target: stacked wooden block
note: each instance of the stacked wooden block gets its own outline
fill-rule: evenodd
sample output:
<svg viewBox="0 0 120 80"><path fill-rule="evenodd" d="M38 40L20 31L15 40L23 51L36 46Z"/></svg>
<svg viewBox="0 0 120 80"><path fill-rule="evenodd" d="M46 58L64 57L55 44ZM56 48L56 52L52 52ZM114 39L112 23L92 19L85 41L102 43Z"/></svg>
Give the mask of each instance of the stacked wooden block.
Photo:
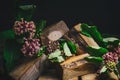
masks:
<svg viewBox="0 0 120 80"><path fill-rule="evenodd" d="M49 26L45 29L43 31L43 35L41 37L43 45L46 45L48 40L50 40L54 41L60 39L62 37L68 40L73 42L73 43L75 42L71 40L71 38L75 39L78 44L77 48L77 52L79 55L71 57L65 61L61 63L55 67L53 69L49 70L46 68L45 69L46 64L46 62L48 67L47 59L46 55L42 55L42 56L38 58L23 64L24 65L21 65L11 72L10 75L17 80L37 80L35 79L42 80L79 80L79 77L81 77L81 80L96 80L97 73L96 75L97 66L95 64L88 62L84 60L85 57L90 56L89 54L84 51L80 45L80 44L85 45L87 45L95 47L99 47L96 42L95 42L93 38L88 37L79 33L80 31L80 25L82 24L79 24L75 26L70 30L69 29L63 20L53 25ZM66 65L70 65L72 63L77 63L77 65L72 67L65 67ZM50 64L49 66L51 66ZM48 71L46 71L47 69Z"/></svg>

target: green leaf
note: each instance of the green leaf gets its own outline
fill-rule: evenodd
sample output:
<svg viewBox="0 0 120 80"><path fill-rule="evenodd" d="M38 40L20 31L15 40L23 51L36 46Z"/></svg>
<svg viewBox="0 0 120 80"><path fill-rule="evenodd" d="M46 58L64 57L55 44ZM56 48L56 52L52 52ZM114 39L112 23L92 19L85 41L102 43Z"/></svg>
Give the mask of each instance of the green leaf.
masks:
<svg viewBox="0 0 120 80"><path fill-rule="evenodd" d="M63 51L64 49L65 56L72 56L72 54L66 42L65 42L63 46Z"/></svg>
<svg viewBox="0 0 120 80"><path fill-rule="evenodd" d="M43 28L46 26L46 22L47 21L44 20L40 21L37 25L36 30L35 37L40 37L42 33Z"/></svg>
<svg viewBox="0 0 120 80"><path fill-rule="evenodd" d="M0 32L0 41L4 41L8 39L14 39L15 38L15 34L13 30L5 30L7 31Z"/></svg>
<svg viewBox="0 0 120 80"><path fill-rule="evenodd" d="M61 51L58 49L48 55L48 59L52 59L57 57L61 55Z"/></svg>
<svg viewBox="0 0 120 80"><path fill-rule="evenodd" d="M36 8L36 6L34 5L21 5L20 7L19 5L18 12L16 15L16 20L21 20L21 18L23 18L28 21L30 21L32 18L32 16Z"/></svg>
<svg viewBox="0 0 120 80"><path fill-rule="evenodd" d="M61 55L61 51L58 49L48 55L48 59L49 59L53 62L60 62L64 61L63 55L62 57Z"/></svg>
<svg viewBox="0 0 120 80"><path fill-rule="evenodd" d="M91 56L100 57L104 54L108 52L109 51L105 48L100 47L100 48L97 49L89 46L88 45L87 50L88 52Z"/></svg>
<svg viewBox="0 0 120 80"><path fill-rule="evenodd" d="M71 51L71 52L75 54L76 52L76 45L74 44L70 41L67 42L67 43Z"/></svg>
<svg viewBox="0 0 120 80"><path fill-rule="evenodd" d="M102 45L101 42L102 44L103 40L102 36L99 31L98 31L96 26L88 26L88 25L83 23L81 26L82 34L83 32L84 36L86 34L86 36L91 37L100 45ZM84 33L85 33L85 34L84 34Z"/></svg>
<svg viewBox="0 0 120 80"><path fill-rule="evenodd" d="M102 34L103 38L105 38L112 37L119 38L119 35L107 34L102 33L104 34Z"/></svg>
<svg viewBox="0 0 120 80"><path fill-rule="evenodd" d="M86 36L89 37L93 37L85 31L82 31L81 33Z"/></svg>
<svg viewBox="0 0 120 80"><path fill-rule="evenodd" d="M108 38L103 38L103 41L106 42L113 42L120 39L116 38L117 37L106 37Z"/></svg>
<svg viewBox="0 0 120 80"><path fill-rule="evenodd" d="M35 6L37 5L23 5L19 6L20 9L25 10L31 10L37 7Z"/></svg>
<svg viewBox="0 0 120 80"><path fill-rule="evenodd" d="M117 68L114 70L114 72L117 76L119 80L120 80L120 74Z"/></svg>
<svg viewBox="0 0 120 80"><path fill-rule="evenodd" d="M11 40L6 41L4 49L4 55L3 56L5 60L5 67L8 72L12 70L14 68L15 64L20 57L21 56L20 51L20 45L18 44L17 43L15 40L11 39Z"/></svg>
<svg viewBox="0 0 120 80"><path fill-rule="evenodd" d="M37 56L39 57L40 56L45 52L45 46L42 46L38 52Z"/></svg>
<svg viewBox="0 0 120 80"><path fill-rule="evenodd" d="M114 41L103 42L106 43L106 49L107 47L109 51L114 51L114 48L118 47L120 44L120 40L112 40ZM108 47L109 46L111 47Z"/></svg>
<svg viewBox="0 0 120 80"><path fill-rule="evenodd" d="M58 61L59 62L63 62L64 60L65 59L61 56L59 56L57 57Z"/></svg>
<svg viewBox="0 0 120 80"><path fill-rule="evenodd" d="M107 71L107 70L106 66L103 66L100 71L100 73L103 73Z"/></svg>
<svg viewBox="0 0 120 80"><path fill-rule="evenodd" d="M98 57L87 57L84 59L90 62L92 62L98 65L100 65L102 63L103 59L104 58Z"/></svg>

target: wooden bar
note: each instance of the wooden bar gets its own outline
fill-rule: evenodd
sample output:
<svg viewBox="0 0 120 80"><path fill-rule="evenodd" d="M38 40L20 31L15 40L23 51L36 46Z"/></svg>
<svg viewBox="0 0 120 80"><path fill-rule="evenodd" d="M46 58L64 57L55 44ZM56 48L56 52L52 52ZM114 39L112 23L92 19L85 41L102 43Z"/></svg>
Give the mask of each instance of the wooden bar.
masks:
<svg viewBox="0 0 120 80"><path fill-rule="evenodd" d="M31 61L26 62L28 63L22 63L24 64L20 65L12 71L10 72L10 76L11 76L16 80L36 80L42 72L43 71L45 67L46 55L41 55L43 56L39 57L38 58Z"/></svg>

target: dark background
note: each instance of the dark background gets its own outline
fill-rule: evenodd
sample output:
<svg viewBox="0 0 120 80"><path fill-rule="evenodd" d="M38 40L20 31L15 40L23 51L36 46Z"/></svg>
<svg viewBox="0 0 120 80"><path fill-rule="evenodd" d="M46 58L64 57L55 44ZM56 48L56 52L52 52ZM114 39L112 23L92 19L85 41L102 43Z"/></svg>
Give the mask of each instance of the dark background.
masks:
<svg viewBox="0 0 120 80"><path fill-rule="evenodd" d="M117 35L120 35L119 27L120 25L120 7L119 3L120 4L119 0L22 0L18 3L23 4L31 4L33 3L37 5L37 8L33 16L33 21L37 22L38 21L42 19L46 20L47 21L47 25L50 25L60 20L64 20L68 26L69 27L71 28L72 27L76 24L81 22L82 23L86 23L90 25L96 25L101 33L105 33ZM14 13L15 9L13 3L14 5L14 0L1 0L0 5L1 5L0 17L0 31L3 31L12 28L12 26L14 22Z"/></svg>

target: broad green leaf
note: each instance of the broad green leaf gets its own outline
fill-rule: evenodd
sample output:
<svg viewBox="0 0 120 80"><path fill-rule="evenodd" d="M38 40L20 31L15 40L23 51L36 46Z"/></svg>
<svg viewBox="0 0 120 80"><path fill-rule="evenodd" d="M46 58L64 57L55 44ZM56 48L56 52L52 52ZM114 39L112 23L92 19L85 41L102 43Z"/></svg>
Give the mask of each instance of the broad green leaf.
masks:
<svg viewBox="0 0 120 80"><path fill-rule="evenodd" d="M41 38L40 37L42 33L43 28L46 26L46 22L47 21L43 20L41 21L37 24L36 29L35 37Z"/></svg>
<svg viewBox="0 0 120 80"><path fill-rule="evenodd" d="M103 38L113 37L116 38L120 38L119 35L107 34L104 33L102 34Z"/></svg>
<svg viewBox="0 0 120 80"><path fill-rule="evenodd" d="M16 15L16 20L21 20L21 18L23 18L28 21L30 21L32 18L34 12L36 8L35 5L21 5L20 7L19 5L18 11Z"/></svg>
<svg viewBox="0 0 120 80"><path fill-rule="evenodd" d="M45 52L45 46L42 46L38 52L37 56L39 57L40 56Z"/></svg>
<svg viewBox="0 0 120 80"><path fill-rule="evenodd" d="M64 49L65 56L72 56L72 54L66 42L65 42L63 46L63 51Z"/></svg>
<svg viewBox="0 0 120 80"><path fill-rule="evenodd" d="M49 60L52 62L58 62L58 58L56 57Z"/></svg>
<svg viewBox="0 0 120 80"><path fill-rule="evenodd" d="M13 30L5 30L7 31L0 32L0 41L4 41L8 39L14 39L15 38L15 34Z"/></svg>
<svg viewBox="0 0 120 80"><path fill-rule="evenodd" d="M73 54L77 53L76 52L76 45L74 44L70 41L67 42L70 49Z"/></svg>
<svg viewBox="0 0 120 80"><path fill-rule="evenodd" d="M58 49L48 55L48 59L52 59L57 57L61 55L61 51Z"/></svg>
<svg viewBox="0 0 120 80"><path fill-rule="evenodd" d="M19 6L20 9L25 10L31 10L37 7L35 6L37 5L23 5Z"/></svg>
<svg viewBox="0 0 120 80"><path fill-rule="evenodd" d="M61 51L58 49L48 55L48 59L49 59L53 62L60 62L64 61L63 55L62 57L61 55Z"/></svg>
<svg viewBox="0 0 120 80"><path fill-rule="evenodd" d="M92 63L99 65L102 63L103 59L102 57L87 57L84 59L90 62L94 62Z"/></svg>
<svg viewBox="0 0 120 80"><path fill-rule="evenodd" d="M97 48L89 47L88 45L87 50L91 56L100 57L104 54L108 52L109 51L105 48L99 47L101 48L95 49Z"/></svg>
<svg viewBox="0 0 120 80"><path fill-rule="evenodd" d="M50 59L50 61L59 63L64 61L64 60L63 56L60 56Z"/></svg>
<svg viewBox="0 0 120 80"><path fill-rule="evenodd" d="M103 66L100 71L100 73L103 73L107 71L107 70L106 66Z"/></svg>
<svg viewBox="0 0 120 80"><path fill-rule="evenodd" d="M93 37L91 35L84 31L81 32L81 33L86 36L89 37Z"/></svg>
<svg viewBox="0 0 120 80"><path fill-rule="evenodd" d="M111 51L114 51L114 48L118 47L120 43L120 40L116 40L112 41L109 41L105 43L107 44L106 47L107 48ZM111 47L112 48L108 48L109 44Z"/></svg>
<svg viewBox="0 0 120 80"><path fill-rule="evenodd" d="M4 55L3 56L5 60L5 67L8 72L12 70L14 68L15 64L16 62L17 64L17 61L20 57L21 56L20 51L20 47L19 43L18 45L16 41L12 39L13 40L7 40L5 44L4 51Z"/></svg>
<svg viewBox="0 0 120 80"><path fill-rule="evenodd" d="M59 62L63 62L64 60L65 59L61 56L59 56L57 57L58 61Z"/></svg>
<svg viewBox="0 0 120 80"><path fill-rule="evenodd" d="M101 44L103 41L103 40L102 36L99 31L98 31L96 26L88 26L88 25L83 23L81 26L82 34L83 32L84 36L86 34L86 36L91 37L94 39L95 39L95 40L99 45L103 45ZM85 34L84 34L84 33L85 33Z"/></svg>
<svg viewBox="0 0 120 80"><path fill-rule="evenodd" d="M112 37L106 37L108 38L103 38L103 41L106 42L114 42L116 40L120 40L118 38Z"/></svg>

